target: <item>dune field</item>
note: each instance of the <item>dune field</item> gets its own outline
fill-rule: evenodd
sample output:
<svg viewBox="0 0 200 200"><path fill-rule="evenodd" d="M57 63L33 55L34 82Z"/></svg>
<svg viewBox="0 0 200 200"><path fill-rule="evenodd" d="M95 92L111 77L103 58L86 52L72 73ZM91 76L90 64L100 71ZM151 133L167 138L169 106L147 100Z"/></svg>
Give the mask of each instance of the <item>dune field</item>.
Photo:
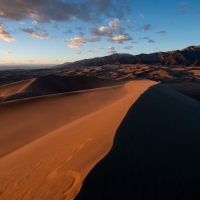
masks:
<svg viewBox="0 0 200 200"><path fill-rule="evenodd" d="M114 136L118 127L133 103L138 99L140 95L150 87L157 83L153 81L141 80L131 81L121 85L113 85L106 87L99 88L67 93L52 94L5 101L0 103L0 125L1 129L0 142L0 199L8 199L12 200L19 199L56 199L73 199L81 188L82 182L93 167L99 161L108 153L112 146ZM34 83L34 79L20 82L15 85L5 85L0 88L1 95L11 95L19 92L32 83Z"/></svg>

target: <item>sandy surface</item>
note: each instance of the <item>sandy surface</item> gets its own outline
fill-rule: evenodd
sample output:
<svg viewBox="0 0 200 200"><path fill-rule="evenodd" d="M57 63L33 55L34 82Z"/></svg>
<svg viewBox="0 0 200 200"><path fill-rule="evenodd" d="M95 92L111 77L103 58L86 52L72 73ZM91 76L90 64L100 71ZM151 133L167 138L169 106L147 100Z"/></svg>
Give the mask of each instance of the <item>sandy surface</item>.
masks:
<svg viewBox="0 0 200 200"><path fill-rule="evenodd" d="M27 199L45 200L53 199L57 200L64 199L68 200L73 199L79 190L83 180L95 164L106 155L112 146L113 138L118 127L130 107L144 91L156 83L152 81L144 81L132 81L124 85L73 93L69 94L51 95L7 102L0 104L0 125L1 129L0 138L0 199L12 200L21 199Z"/></svg>
<svg viewBox="0 0 200 200"><path fill-rule="evenodd" d="M116 132L112 148L108 154L92 169L84 181L81 189L75 200L116 200L114 199L135 200L200 200L199 188L200 184L200 170L199 166L200 160L200 136L199 132L200 128L200 103L190 98L159 84L151 87L143 94L138 99L131 107Z"/></svg>
<svg viewBox="0 0 200 200"><path fill-rule="evenodd" d="M0 86L0 97L6 97L6 96L21 92L30 84L36 79L27 79L29 80L25 80L12 83L6 85Z"/></svg>

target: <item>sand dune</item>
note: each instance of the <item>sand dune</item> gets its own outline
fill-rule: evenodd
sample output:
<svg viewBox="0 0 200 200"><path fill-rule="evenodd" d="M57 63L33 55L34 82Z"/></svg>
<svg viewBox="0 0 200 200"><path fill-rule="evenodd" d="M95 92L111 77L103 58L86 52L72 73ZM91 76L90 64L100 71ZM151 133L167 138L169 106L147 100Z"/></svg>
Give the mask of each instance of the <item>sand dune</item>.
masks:
<svg viewBox="0 0 200 200"><path fill-rule="evenodd" d="M0 86L0 97L2 97L15 94L16 93L18 93L24 91L25 88L35 80L36 79L27 79L29 80L25 80L12 83L6 85Z"/></svg>
<svg viewBox="0 0 200 200"><path fill-rule="evenodd" d="M167 84L167 86L183 94L191 97L195 99L200 100L200 83L198 82L191 82L189 83L183 83L171 84Z"/></svg>
<svg viewBox="0 0 200 200"><path fill-rule="evenodd" d="M83 76L62 76L56 75L50 74L52 75L41 76L36 78L23 81L16 82L6 85L0 86L0 101L7 101L25 98L45 95L52 94L67 92L83 90L102 87L118 85L122 83L119 81L115 81L93 77Z"/></svg>
<svg viewBox="0 0 200 200"><path fill-rule="evenodd" d="M113 138L118 127L130 107L145 90L156 83L152 81L132 81L122 86L116 86L79 92L50 95L0 103L0 125L1 129L0 138L0 156L0 199L7 199L11 200L20 199L49 199L64 199L68 200L73 199L81 187L82 181L95 164L106 155L112 146Z"/></svg>
<svg viewBox="0 0 200 200"><path fill-rule="evenodd" d="M200 199L199 187L200 185L200 170L199 166L200 156L200 136L199 132L200 128L200 104L196 101L164 86L160 85L156 85L147 90L131 107L116 132L113 145L110 151L91 171L84 181L81 189L75 200L97 200L124 199L129 200L138 199L142 200L146 199L159 200L184 200L188 199L196 200Z"/></svg>

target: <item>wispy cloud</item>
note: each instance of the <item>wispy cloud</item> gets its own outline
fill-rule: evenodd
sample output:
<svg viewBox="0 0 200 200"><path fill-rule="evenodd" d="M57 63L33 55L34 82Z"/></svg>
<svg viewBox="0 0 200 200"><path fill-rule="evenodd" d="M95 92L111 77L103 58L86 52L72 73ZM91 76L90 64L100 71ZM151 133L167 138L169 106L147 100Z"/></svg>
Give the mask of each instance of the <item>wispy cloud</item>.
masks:
<svg viewBox="0 0 200 200"><path fill-rule="evenodd" d="M153 40L149 40L148 43L155 43L155 41Z"/></svg>
<svg viewBox="0 0 200 200"><path fill-rule="evenodd" d="M67 46L70 48L78 48L84 44L84 43L91 42L96 42L100 41L100 37L84 38L86 37L76 36L76 37L64 40L62 41L68 43L68 42L72 43Z"/></svg>
<svg viewBox="0 0 200 200"><path fill-rule="evenodd" d="M10 33L4 30L3 25L0 25L0 39L2 39L7 42L11 42L16 40L10 35Z"/></svg>
<svg viewBox="0 0 200 200"><path fill-rule="evenodd" d="M124 35L120 35L109 38L107 39L109 40L116 43L121 43L132 40L132 38L127 34L122 34Z"/></svg>
<svg viewBox="0 0 200 200"><path fill-rule="evenodd" d="M35 20L33 21L32 22L33 25L37 25L39 23Z"/></svg>
<svg viewBox="0 0 200 200"><path fill-rule="evenodd" d="M35 31L31 28L25 28L20 30L25 33L26 33L32 37L39 38L39 39L43 39L43 36Z"/></svg>
<svg viewBox="0 0 200 200"><path fill-rule="evenodd" d="M84 51L84 49L78 49L80 50L76 50L74 51L78 54L82 54Z"/></svg>
<svg viewBox="0 0 200 200"><path fill-rule="evenodd" d="M187 12L188 11L195 11L196 9L188 4L184 2L181 2L181 3L179 7L180 12L183 13Z"/></svg>
<svg viewBox="0 0 200 200"><path fill-rule="evenodd" d="M136 30L144 31L148 31L153 29L152 25L150 24L146 24L142 26L138 29Z"/></svg>
<svg viewBox="0 0 200 200"><path fill-rule="evenodd" d="M12 54L12 52L2 51L2 53L7 55Z"/></svg>
<svg viewBox="0 0 200 200"><path fill-rule="evenodd" d="M145 19L145 17L143 13L140 13L140 18Z"/></svg>
<svg viewBox="0 0 200 200"><path fill-rule="evenodd" d="M63 42L70 43L72 43L67 45L69 48L79 48L84 44L90 42L96 42L100 41L100 37L96 37L86 38L82 36L76 36L76 37L64 40L63 41Z"/></svg>
<svg viewBox="0 0 200 200"><path fill-rule="evenodd" d="M91 31L91 35L96 36L108 36L112 35L112 30L108 27L102 26L99 28L92 28Z"/></svg>
<svg viewBox="0 0 200 200"><path fill-rule="evenodd" d="M122 49L128 49L128 50L132 49L133 46L127 46Z"/></svg>
<svg viewBox="0 0 200 200"><path fill-rule="evenodd" d="M66 34L73 34L74 33L71 28L68 28L67 31L63 32Z"/></svg>
<svg viewBox="0 0 200 200"><path fill-rule="evenodd" d="M102 26L98 28L96 27L91 29L91 35L96 36L107 36L111 37L114 33L120 33L122 34L124 29L119 25L120 21L119 19L115 19L115 20L109 22L108 25L109 26Z"/></svg>
<svg viewBox="0 0 200 200"><path fill-rule="evenodd" d="M44 39L51 40L51 41L55 39L56 38L50 37L49 38L48 32L46 30L42 30L39 32L38 32L31 28L23 28L19 30L23 31L22 32L26 33L32 37L40 39Z"/></svg>
<svg viewBox="0 0 200 200"><path fill-rule="evenodd" d="M69 44L67 45L68 47L73 49L74 48L79 48L80 46L81 45L73 44Z"/></svg>
<svg viewBox="0 0 200 200"><path fill-rule="evenodd" d="M111 54L118 52L114 49L116 48L112 46L108 46L107 49L108 49L108 53L112 53Z"/></svg>
<svg viewBox="0 0 200 200"><path fill-rule="evenodd" d="M164 36L162 35L166 35L167 31L162 30L156 33L158 34Z"/></svg>

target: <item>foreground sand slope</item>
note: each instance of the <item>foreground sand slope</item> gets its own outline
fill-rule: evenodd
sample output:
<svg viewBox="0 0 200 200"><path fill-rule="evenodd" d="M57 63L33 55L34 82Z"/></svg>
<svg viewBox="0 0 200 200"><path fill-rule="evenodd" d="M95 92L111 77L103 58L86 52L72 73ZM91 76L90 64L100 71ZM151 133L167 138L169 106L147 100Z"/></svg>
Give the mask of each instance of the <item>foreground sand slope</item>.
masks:
<svg viewBox="0 0 200 200"><path fill-rule="evenodd" d="M155 85L149 89L133 104L117 130L111 151L94 167L84 181L80 192L74 200L112 200L116 199L135 200L187 200L200 200L200 166L200 106L199 102L161 85Z"/></svg>
<svg viewBox="0 0 200 200"><path fill-rule="evenodd" d="M82 181L94 165L110 150L115 132L130 107L145 90L156 83L154 81L133 81L121 86L107 88L69 94L57 95L53 95L40 98L35 98L4 103L0 104L1 122L3 129L1 133L1 144L6 150L1 150L3 156L0 160L0 199L7 199L11 200L20 199L34 199L38 200L53 199L57 200L62 199L73 199L77 193L81 186ZM66 120L71 118L71 123Z"/></svg>

